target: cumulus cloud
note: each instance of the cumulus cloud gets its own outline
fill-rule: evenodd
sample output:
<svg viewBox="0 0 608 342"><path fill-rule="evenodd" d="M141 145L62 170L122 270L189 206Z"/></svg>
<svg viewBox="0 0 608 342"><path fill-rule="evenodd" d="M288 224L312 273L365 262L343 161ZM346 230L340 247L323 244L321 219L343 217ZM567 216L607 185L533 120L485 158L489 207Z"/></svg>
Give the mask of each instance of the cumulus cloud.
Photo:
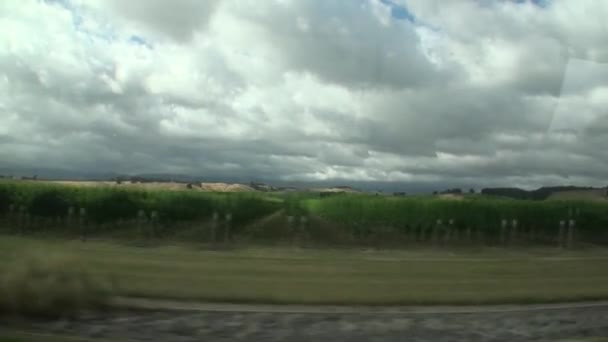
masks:
<svg viewBox="0 0 608 342"><path fill-rule="evenodd" d="M0 7L0 101L0 162L17 165L135 173L160 172L284 181L365 181L480 185L535 185L565 183L604 185L608 168L608 154L604 147L608 134L607 92L608 28L604 23L608 6L603 0L502 1L376 0L266 0L159 1L7 0Z"/></svg>

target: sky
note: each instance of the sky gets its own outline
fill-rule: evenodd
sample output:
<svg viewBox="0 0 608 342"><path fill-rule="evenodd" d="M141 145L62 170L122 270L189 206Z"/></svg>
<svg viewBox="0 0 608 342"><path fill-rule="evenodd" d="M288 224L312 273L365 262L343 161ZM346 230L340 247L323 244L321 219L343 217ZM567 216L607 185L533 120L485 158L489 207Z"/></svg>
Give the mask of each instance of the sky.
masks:
<svg viewBox="0 0 608 342"><path fill-rule="evenodd" d="M0 8L0 164L122 173L168 173L293 181L386 182L414 184L439 183L452 185L532 187L557 184L608 185L608 24L608 1L600 0L448 0L43 0L2 0Z"/></svg>

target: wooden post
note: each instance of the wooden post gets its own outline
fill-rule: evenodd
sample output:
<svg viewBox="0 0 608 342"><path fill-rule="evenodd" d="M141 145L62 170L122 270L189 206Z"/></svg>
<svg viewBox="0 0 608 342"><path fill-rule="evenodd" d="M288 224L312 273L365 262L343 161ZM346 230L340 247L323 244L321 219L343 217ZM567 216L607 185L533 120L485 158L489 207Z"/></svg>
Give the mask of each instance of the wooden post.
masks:
<svg viewBox="0 0 608 342"><path fill-rule="evenodd" d="M574 219L570 219L569 222L567 237L567 248L572 248L574 240L575 224L576 224Z"/></svg>
<svg viewBox="0 0 608 342"><path fill-rule="evenodd" d="M24 206L20 206L19 208L18 219L18 225L19 233L22 234L25 232L25 227L26 223L25 223L27 212L26 214L26 209Z"/></svg>
<svg viewBox="0 0 608 342"><path fill-rule="evenodd" d="M511 243L515 243L517 240L518 227L518 223L519 223L517 219L513 219L512 222L511 232L510 237L510 241Z"/></svg>
<svg viewBox="0 0 608 342"><path fill-rule="evenodd" d="M296 240L297 232L297 228L295 224L295 217L289 214L286 218L287 222L287 226L289 234L289 240L290 238L292 244L295 244Z"/></svg>
<svg viewBox="0 0 608 342"><path fill-rule="evenodd" d="M483 234L483 233L478 226L475 230L475 239L477 243L485 244L485 240Z"/></svg>
<svg viewBox="0 0 608 342"><path fill-rule="evenodd" d="M16 230L15 214L16 208L14 204L10 204L9 206L8 223L10 230L11 233L14 233Z"/></svg>
<svg viewBox="0 0 608 342"><path fill-rule="evenodd" d="M31 223L32 219L30 214L28 211L24 211L24 232L28 232L29 231L31 227Z"/></svg>
<svg viewBox="0 0 608 342"><path fill-rule="evenodd" d="M436 225L433 228L432 237L432 241L435 246L438 242L438 239L439 231L442 225L442 221L441 219L437 219L436 221Z"/></svg>
<svg viewBox="0 0 608 342"><path fill-rule="evenodd" d="M225 238L225 242L229 242L229 241L231 237L230 231L231 227L232 215L231 213L227 213L225 216Z"/></svg>
<svg viewBox="0 0 608 342"><path fill-rule="evenodd" d="M158 212L154 210L154 211L151 212L150 218L150 222L152 233L152 234L155 238L158 234L157 235L158 219Z"/></svg>
<svg viewBox="0 0 608 342"><path fill-rule="evenodd" d="M508 225L508 223L506 219L502 219L501 221L500 240L501 245L506 245L507 239L506 240Z"/></svg>
<svg viewBox="0 0 608 342"><path fill-rule="evenodd" d="M444 235L444 244L446 244L446 245L450 242L453 228L454 224L454 219L449 219L447 228Z"/></svg>
<svg viewBox="0 0 608 342"><path fill-rule="evenodd" d="M300 219L300 227L299 232L300 238L305 240L308 224L308 218L305 216L301 216Z"/></svg>
<svg viewBox="0 0 608 342"><path fill-rule="evenodd" d="M300 226L301 230L305 230L308 224L308 220L307 216L301 216L300 219Z"/></svg>
<svg viewBox="0 0 608 342"><path fill-rule="evenodd" d="M537 228L536 226L532 226L529 233L529 242L533 244L536 243L537 237Z"/></svg>
<svg viewBox="0 0 608 342"><path fill-rule="evenodd" d="M141 237L142 237L146 238L147 236L145 229L146 215L145 211L143 209L139 209L137 213L137 221L138 231Z"/></svg>
<svg viewBox="0 0 608 342"><path fill-rule="evenodd" d="M295 221L295 217L291 215L290 215L286 217L287 221L288 229L293 239L293 235L295 234L295 227L294 223Z"/></svg>
<svg viewBox="0 0 608 342"><path fill-rule="evenodd" d="M216 242L217 235L216 237L216 235L218 227L219 219L219 214L216 212L214 212L212 216L211 229L211 240L212 242Z"/></svg>
<svg viewBox="0 0 608 342"><path fill-rule="evenodd" d="M85 229L86 221L86 209L84 208L80 208L79 213L79 229L81 237L81 240L84 241L86 240L86 227Z"/></svg>
<svg viewBox="0 0 608 342"><path fill-rule="evenodd" d="M68 209L66 222L66 226L69 228L67 229L71 228L75 211L75 208L71 206Z"/></svg>
<svg viewBox="0 0 608 342"><path fill-rule="evenodd" d="M559 227L557 240L559 248L560 247L565 247L565 233L566 221L564 220L560 220L559 223Z"/></svg>

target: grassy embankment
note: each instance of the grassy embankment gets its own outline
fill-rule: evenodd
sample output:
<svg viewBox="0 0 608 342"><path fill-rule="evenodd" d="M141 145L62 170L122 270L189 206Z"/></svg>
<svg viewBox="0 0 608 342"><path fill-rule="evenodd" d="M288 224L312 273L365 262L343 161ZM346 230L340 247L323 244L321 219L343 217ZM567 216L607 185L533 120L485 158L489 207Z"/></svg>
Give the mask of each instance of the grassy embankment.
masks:
<svg viewBox="0 0 608 342"><path fill-rule="evenodd" d="M603 249L579 251L562 251L555 249L532 249L522 250L484 249L454 252L443 250L421 249L401 251L319 250L255 248L226 251L206 251L184 246L171 246L151 248L136 248L109 243L56 240L47 241L2 236L0 243L4 256L0 261L0 272L4 273L29 253L69 255L94 278L110 280L117 286L112 288L113 295L191 300L260 303L341 304L441 304L522 303L604 299L608 298L608 251Z"/></svg>

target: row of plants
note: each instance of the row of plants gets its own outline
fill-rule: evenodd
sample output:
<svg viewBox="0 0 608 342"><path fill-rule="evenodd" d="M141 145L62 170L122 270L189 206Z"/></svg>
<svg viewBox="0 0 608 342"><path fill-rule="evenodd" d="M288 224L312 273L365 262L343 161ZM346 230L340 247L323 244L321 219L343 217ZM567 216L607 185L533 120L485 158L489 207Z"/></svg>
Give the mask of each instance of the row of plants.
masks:
<svg viewBox="0 0 608 342"><path fill-rule="evenodd" d="M134 218L141 209L149 215L154 210L158 215L158 219L163 222L200 220L209 218L215 213L222 215L230 213L234 224L245 224L276 211L281 208L282 203L280 199L260 195L253 193L212 193L177 191L157 191L126 189L119 189L108 187L87 188L38 183L1 182L0 187L0 213L8 213L12 208L15 212L22 208L30 215L41 217L63 217L67 215L71 206L77 214L80 208L85 208L87 219L93 222L102 223Z"/></svg>
<svg viewBox="0 0 608 342"><path fill-rule="evenodd" d="M79 208L85 208L87 222L104 223L136 218L139 211L143 210L149 216L152 211L157 213L159 222L170 226L173 222L207 220L217 213L223 218L230 213L234 227L243 226L279 211L292 220L307 216L307 220L320 217L325 222L351 231L353 236L370 236L388 229L393 232L419 232L438 227L464 231L482 231L485 236L497 236L502 233L503 221L511 229L515 219L518 231L558 234L561 220L566 228L573 221L578 233L591 237L608 236L608 203L581 201L535 201L503 199L495 197L475 196L462 200L446 200L427 197L389 197L365 195L340 195L321 198L316 194L286 194L278 196L256 193L209 193L197 191L175 191L122 189L113 187L95 187L87 188L44 183L10 182L0 182L0 214L9 212L12 205L14 211L22 208L32 216L54 218L66 216L70 207L74 208L77 215Z"/></svg>
<svg viewBox="0 0 608 342"><path fill-rule="evenodd" d="M462 200L446 200L420 197L414 198L403 198L357 195L346 195L320 199L305 200L303 204L310 212L318 216L353 227L364 227L369 230L379 226L401 228L405 230L430 228L439 225L452 227L459 230L472 229L480 229L489 234L499 234L505 219L508 228L512 228L514 219L519 230L534 230L552 232L559 230L561 220L567 227L572 219L577 230L591 234L608 231L608 204L588 201L533 201L478 197Z"/></svg>

